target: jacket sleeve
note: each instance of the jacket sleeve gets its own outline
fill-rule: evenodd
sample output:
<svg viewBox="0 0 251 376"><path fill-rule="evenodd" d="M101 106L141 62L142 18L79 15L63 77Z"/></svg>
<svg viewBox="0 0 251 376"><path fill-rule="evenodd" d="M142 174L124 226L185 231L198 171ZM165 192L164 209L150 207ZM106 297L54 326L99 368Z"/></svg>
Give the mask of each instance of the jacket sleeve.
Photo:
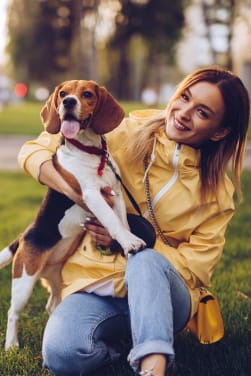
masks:
<svg viewBox="0 0 251 376"><path fill-rule="evenodd" d="M37 180L39 179L40 166L46 161L51 159L53 154L55 153L60 141L60 134L52 135L44 131L34 140L28 141L22 146L18 155L18 162L22 169L28 174L32 176Z"/></svg>
<svg viewBox="0 0 251 376"><path fill-rule="evenodd" d="M177 248L169 247L162 250L163 254L169 259L180 273L191 289L192 288L203 286L208 287L210 284L212 275L222 255L223 247L225 243L225 232L228 224L234 213L234 208L229 208L222 212L213 215L195 229L188 242L181 242Z"/></svg>

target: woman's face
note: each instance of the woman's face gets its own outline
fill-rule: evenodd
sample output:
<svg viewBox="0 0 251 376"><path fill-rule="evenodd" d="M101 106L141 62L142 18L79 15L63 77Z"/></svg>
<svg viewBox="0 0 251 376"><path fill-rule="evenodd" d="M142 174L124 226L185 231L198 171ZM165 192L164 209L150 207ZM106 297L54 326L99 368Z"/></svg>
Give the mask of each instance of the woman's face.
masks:
<svg viewBox="0 0 251 376"><path fill-rule="evenodd" d="M169 138L177 142L189 145L193 147L200 147L205 142L209 140L218 141L227 135L230 131L226 128L221 128L221 124L224 116L224 102L220 91L217 86L209 82L201 81L191 86L182 92L180 96L176 98L172 104L169 111L169 115L166 121L166 132Z"/></svg>

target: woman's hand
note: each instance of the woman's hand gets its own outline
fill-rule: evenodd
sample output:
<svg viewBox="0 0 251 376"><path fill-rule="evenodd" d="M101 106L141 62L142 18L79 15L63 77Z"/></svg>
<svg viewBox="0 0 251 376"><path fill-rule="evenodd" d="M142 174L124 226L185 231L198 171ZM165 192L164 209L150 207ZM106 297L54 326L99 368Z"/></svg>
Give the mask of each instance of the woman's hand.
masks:
<svg viewBox="0 0 251 376"><path fill-rule="evenodd" d="M84 227L90 234L94 243L98 246L101 246L105 248L110 248L111 245L113 241L108 231L101 224L96 218L92 217L88 217L85 223L84 222Z"/></svg>

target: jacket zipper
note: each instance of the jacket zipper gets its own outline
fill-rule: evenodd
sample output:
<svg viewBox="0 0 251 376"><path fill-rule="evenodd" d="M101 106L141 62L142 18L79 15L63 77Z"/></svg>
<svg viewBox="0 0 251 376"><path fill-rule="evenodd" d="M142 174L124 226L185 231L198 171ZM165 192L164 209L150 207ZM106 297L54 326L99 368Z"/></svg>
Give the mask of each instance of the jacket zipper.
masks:
<svg viewBox="0 0 251 376"><path fill-rule="evenodd" d="M181 144L177 144L175 148L174 154L173 157L173 162L174 172L171 178L155 196L152 201L152 208L154 208L157 203L161 198L175 183L178 177L178 164L180 153L181 148ZM142 215L145 217L149 216L148 215L148 210Z"/></svg>

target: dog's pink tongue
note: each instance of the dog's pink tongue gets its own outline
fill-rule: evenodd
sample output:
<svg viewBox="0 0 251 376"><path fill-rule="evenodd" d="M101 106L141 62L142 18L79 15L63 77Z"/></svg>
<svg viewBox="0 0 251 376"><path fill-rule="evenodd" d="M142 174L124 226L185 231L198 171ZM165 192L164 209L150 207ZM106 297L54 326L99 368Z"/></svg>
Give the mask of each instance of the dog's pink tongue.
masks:
<svg viewBox="0 0 251 376"><path fill-rule="evenodd" d="M80 130L80 124L78 121L74 120L64 120L62 123L61 127L61 131L64 136L65 137L71 139L76 137Z"/></svg>

